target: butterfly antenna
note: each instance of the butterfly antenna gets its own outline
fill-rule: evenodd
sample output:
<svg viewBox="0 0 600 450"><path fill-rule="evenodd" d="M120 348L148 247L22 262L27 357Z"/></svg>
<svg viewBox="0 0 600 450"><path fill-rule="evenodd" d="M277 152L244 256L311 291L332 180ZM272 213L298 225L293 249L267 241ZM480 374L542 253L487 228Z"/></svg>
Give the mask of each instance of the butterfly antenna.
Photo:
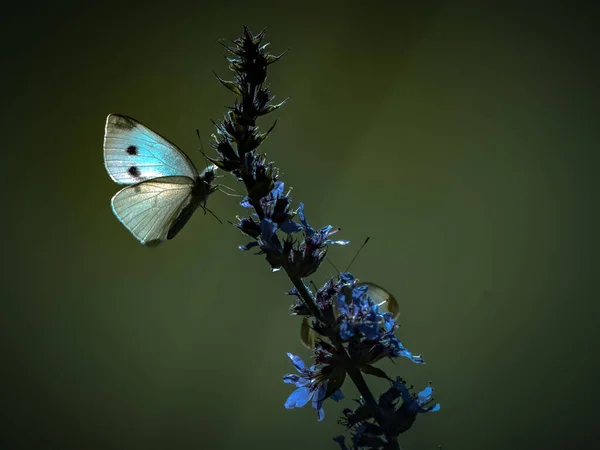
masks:
<svg viewBox="0 0 600 450"><path fill-rule="evenodd" d="M367 243L369 241L370 237L367 237L350 262L345 271L345 272L349 272L348 271L357 257L360 253L361 251Z"/></svg>
<svg viewBox="0 0 600 450"><path fill-rule="evenodd" d="M330 256L326 256L326 259L339 275L341 273L337 268L330 258L328 257Z"/></svg>
<svg viewBox="0 0 600 450"><path fill-rule="evenodd" d="M199 140L200 146L200 151L201 153L204 157L206 159L207 163L209 163L211 162L209 158L207 156L204 150L200 133L198 128L196 128L196 132ZM208 165L207 166L208 168Z"/></svg>

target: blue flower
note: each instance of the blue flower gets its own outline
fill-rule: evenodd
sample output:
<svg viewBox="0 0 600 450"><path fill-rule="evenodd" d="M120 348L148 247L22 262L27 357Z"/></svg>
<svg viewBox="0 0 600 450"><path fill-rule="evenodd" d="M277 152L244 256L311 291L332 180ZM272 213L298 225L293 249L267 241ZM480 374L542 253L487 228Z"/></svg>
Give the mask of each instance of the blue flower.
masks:
<svg viewBox="0 0 600 450"><path fill-rule="evenodd" d="M339 333L340 339L349 343L351 353L357 360L367 364L371 364L385 357L393 358L403 356L416 363L425 363L421 355L414 355L406 349L394 333L398 327L391 313L380 311L378 304L374 303L367 293L367 285L358 285L356 279L349 273L341 273L337 287L337 298L336 307L340 314L338 318Z"/></svg>
<svg viewBox="0 0 600 450"><path fill-rule="evenodd" d="M334 228L330 225L323 227L319 231L315 231L307 222L304 213L304 204L301 202L297 211L306 236L311 244L318 247L324 245L331 244L346 245L350 242L346 240L342 240L332 241L327 238L341 230L338 228L331 231Z"/></svg>
<svg viewBox="0 0 600 450"><path fill-rule="evenodd" d="M302 335L315 351L314 365L307 367L300 357L287 353L298 373L284 375L283 381L296 386L285 403L286 409L301 407L310 402L317 412L318 421L324 418L323 402L328 398L338 401L342 396L340 389L348 372L366 401L361 397L357 410L344 410L348 427L353 431L351 449L371 450L397 447L397 436L411 427L417 414L440 410L433 400L433 389L429 387L413 395L400 378L393 382L382 370L370 365L382 358L404 356L416 362L423 362L422 358L409 352L394 334L397 327L395 320L399 311L396 300L387 293L387 312L380 309L375 291L357 282L351 274L341 274L339 281L329 280L314 296L300 288L302 279L313 274L326 256L329 244L346 245L348 241L330 239L338 230L329 225L318 229L309 226L301 203L296 212L291 209L291 198L279 176L279 170L258 149L273 127L263 134L256 125L257 118L281 107L271 103L272 97L268 88L264 86L268 66L282 57L265 52L267 44L261 44L265 31L255 35L244 27L244 35L227 48L233 57L229 58L229 69L234 72L233 82L217 78L221 84L240 97L216 126L213 145L219 158L207 158L243 182L247 195L240 204L245 208L253 208L245 219L239 219L237 227L253 241L239 248L246 250L257 248L266 258L274 271L283 268L297 288L289 292L297 298L290 311L302 316ZM376 402L366 385L355 376L357 371L391 380L392 385ZM343 438L339 436L334 439L344 450L348 450ZM299 220L293 220L297 213Z"/></svg>
<svg viewBox="0 0 600 450"><path fill-rule="evenodd" d="M317 231L309 225L304 214L304 205L300 203L297 213L300 219L304 233L304 239L300 240L290 251L287 262L287 268L291 273L300 278L305 278L313 274L318 268L325 257L327 252L327 246L330 244L345 245L350 241L342 240L330 240L329 237L341 230L335 229L330 225L323 227Z"/></svg>
<svg viewBox="0 0 600 450"><path fill-rule="evenodd" d="M273 187L267 196L260 198L260 205L265 217L275 223L280 230L287 234L298 232L302 229L301 225L291 220L294 214L290 211L291 199L288 193L284 193L284 183L279 180L274 182ZM246 208L254 208L251 198L247 196L242 201L240 205Z"/></svg>
<svg viewBox="0 0 600 450"><path fill-rule="evenodd" d="M418 414L439 411L441 406L433 401L433 388L430 386L416 394L409 392L412 387L407 387L405 382L398 376L397 379L391 383L391 387L381 395L376 407L366 404L362 399L358 400L359 406L353 410L348 408L343 410L343 418L339 421L351 431L352 449L378 449L384 447L387 441L386 436L398 436L412 427ZM389 418L385 425L373 421L377 408L382 416ZM334 439L343 450L348 450L343 437L339 436ZM398 405L400 398L402 402Z"/></svg>
<svg viewBox="0 0 600 450"><path fill-rule="evenodd" d="M288 352L287 354L299 374L287 374L282 378L285 383L293 384L297 387L288 398L285 403L285 409L299 408L311 401L312 405L317 411L318 420L321 421L324 417L323 401L327 398L327 389L329 381L329 374L323 370L326 366L319 367L315 365L307 368L301 358ZM343 393L338 389L328 397L336 401L343 399Z"/></svg>
<svg viewBox="0 0 600 450"><path fill-rule="evenodd" d="M403 382L398 379L397 380L390 389L395 389L401 392L401 394L403 401L402 408L406 408L412 416L421 413L435 412L440 410L441 407L439 403L434 403L433 394L434 390L430 385L416 394L411 394L409 390Z"/></svg>

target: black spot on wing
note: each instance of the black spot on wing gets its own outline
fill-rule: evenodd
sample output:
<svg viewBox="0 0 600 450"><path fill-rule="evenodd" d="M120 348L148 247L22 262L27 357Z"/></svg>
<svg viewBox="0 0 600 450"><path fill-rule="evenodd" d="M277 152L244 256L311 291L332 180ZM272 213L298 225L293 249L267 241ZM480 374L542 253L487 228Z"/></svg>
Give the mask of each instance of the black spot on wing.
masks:
<svg viewBox="0 0 600 450"><path fill-rule="evenodd" d="M126 150L127 154L132 155L136 155L138 154L138 150L136 146L132 145L130 145Z"/></svg>
<svg viewBox="0 0 600 450"><path fill-rule="evenodd" d="M136 177L140 177L140 171L137 167L133 166L132 166L128 169L128 173L132 176L138 178Z"/></svg>
<svg viewBox="0 0 600 450"><path fill-rule="evenodd" d="M135 128L137 124L133 119L126 116L114 115L111 118L110 123L112 123L113 127L117 129L124 130L131 130Z"/></svg>

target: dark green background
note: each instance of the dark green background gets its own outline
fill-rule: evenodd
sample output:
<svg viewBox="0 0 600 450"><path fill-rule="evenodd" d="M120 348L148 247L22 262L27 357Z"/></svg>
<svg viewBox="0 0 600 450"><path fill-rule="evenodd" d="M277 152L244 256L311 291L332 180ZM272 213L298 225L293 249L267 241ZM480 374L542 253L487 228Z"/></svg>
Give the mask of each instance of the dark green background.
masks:
<svg viewBox="0 0 600 450"><path fill-rule="evenodd" d="M383 367L420 387L433 380L442 412L421 417L402 442L409 449L484 449L580 448L597 438L598 272L597 246L598 94L597 7L511 4L483 8L482 3L428 2L416 7L400 2L162 2L118 2L59 2L51 5L15 4L2 12L2 152L4 159L2 277L2 449L333 449L340 405L326 404L326 420L318 424L312 409L285 411L282 405L291 390L280 377L292 369L286 350L308 357L298 338L299 319L288 315L287 281L282 273L270 274L264 259L236 250L246 240L231 228L197 212L178 238L156 249L142 248L114 217L108 201L118 189L105 172L101 153L105 116L112 111L131 115L176 142L202 167L195 130L198 126L205 141L234 96L218 85L211 71L228 76L218 39L237 37L243 23L256 30L268 25L273 51L292 50L269 74L276 98L292 97L287 106L260 124L265 128L277 117L280 123L262 149L278 164L313 225L339 225L353 245L329 253L337 266L344 267L367 235L373 238L352 268L358 277L387 286L402 303L400 337L408 348L425 356L427 364L419 367L404 359ZM209 205L225 221L243 212L236 199L215 193ZM314 278L318 284L334 272L328 264ZM239 191L233 178L221 180ZM356 392L346 384L347 398Z"/></svg>

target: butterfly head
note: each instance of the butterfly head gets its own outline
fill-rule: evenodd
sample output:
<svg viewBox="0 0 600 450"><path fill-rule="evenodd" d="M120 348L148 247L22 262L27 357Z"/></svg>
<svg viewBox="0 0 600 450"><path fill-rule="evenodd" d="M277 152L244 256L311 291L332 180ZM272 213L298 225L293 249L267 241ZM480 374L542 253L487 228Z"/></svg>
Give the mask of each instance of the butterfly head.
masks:
<svg viewBox="0 0 600 450"><path fill-rule="evenodd" d="M206 183L210 185L214 180L216 178L216 174L217 166L213 164L212 164L207 167L207 168L203 170L199 176L200 179Z"/></svg>

